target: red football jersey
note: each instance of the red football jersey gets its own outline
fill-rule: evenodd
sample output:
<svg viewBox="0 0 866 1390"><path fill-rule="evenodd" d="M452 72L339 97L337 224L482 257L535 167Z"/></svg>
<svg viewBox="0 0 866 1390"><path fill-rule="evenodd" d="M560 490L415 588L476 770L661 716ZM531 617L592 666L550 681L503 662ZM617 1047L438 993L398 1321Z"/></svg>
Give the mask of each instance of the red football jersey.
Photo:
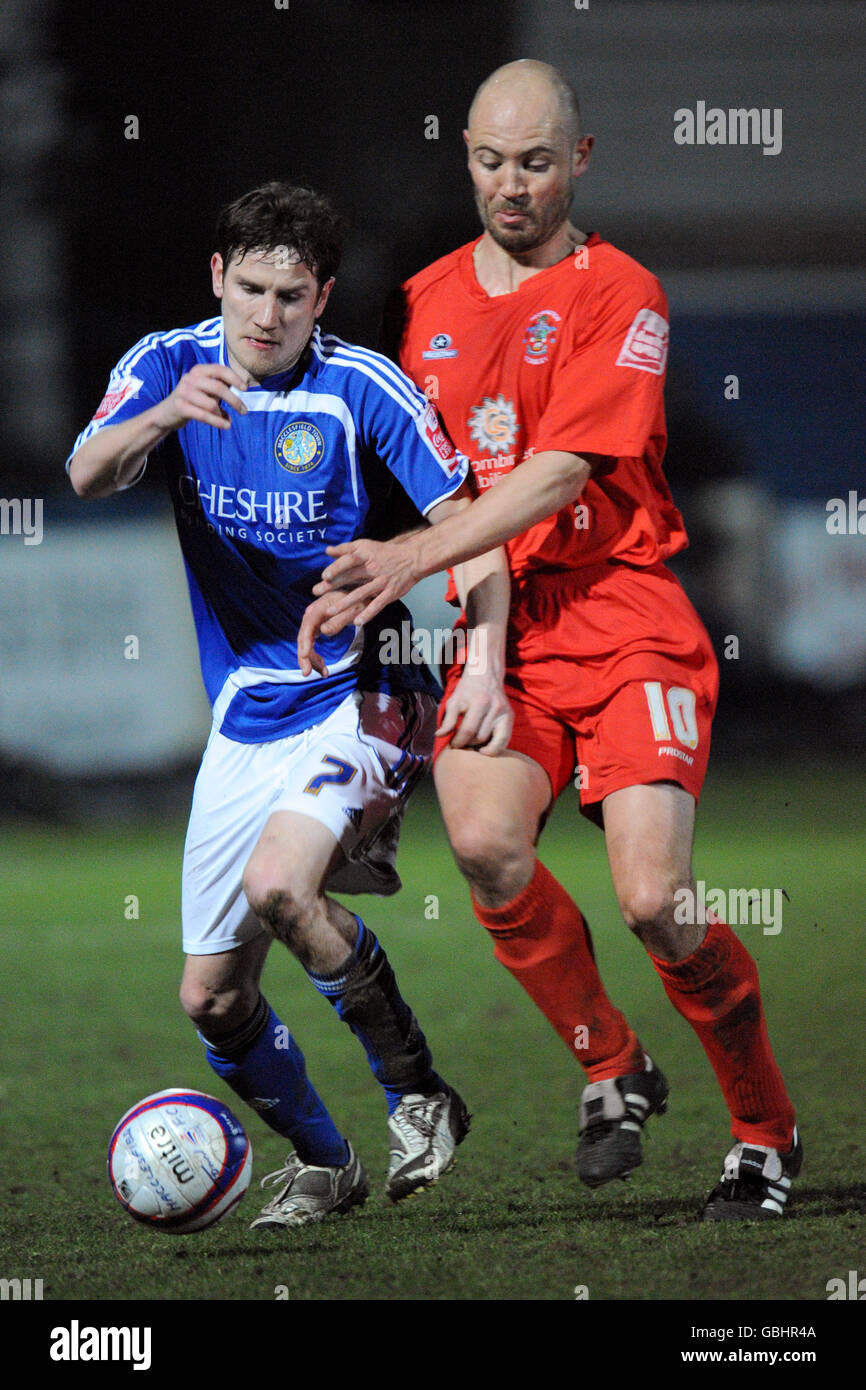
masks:
<svg viewBox="0 0 866 1390"><path fill-rule="evenodd" d="M514 292L490 297L479 284L473 267L475 240L429 266L404 284L405 314L400 351L400 365L435 404L456 447L470 458L477 486L483 490L533 454L547 450L607 455L617 461L608 471L589 480L577 502L532 527L507 545L514 576L534 570L570 570L612 559L643 567L655 565L687 546L687 536L660 467L666 443L663 391L668 339L667 302L656 277L594 233L571 255L525 280Z"/></svg>

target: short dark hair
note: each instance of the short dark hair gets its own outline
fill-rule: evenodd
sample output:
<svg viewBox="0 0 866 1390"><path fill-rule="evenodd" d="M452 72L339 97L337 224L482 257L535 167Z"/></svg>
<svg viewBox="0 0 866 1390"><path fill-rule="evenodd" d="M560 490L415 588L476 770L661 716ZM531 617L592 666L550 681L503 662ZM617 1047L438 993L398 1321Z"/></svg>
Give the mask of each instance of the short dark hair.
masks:
<svg viewBox="0 0 866 1390"><path fill-rule="evenodd" d="M294 251L315 277L320 287L335 275L342 257L344 221L327 200L309 188L273 181L246 193L224 208L217 223L217 247L226 270L233 256L241 258L249 251L270 252L282 246Z"/></svg>

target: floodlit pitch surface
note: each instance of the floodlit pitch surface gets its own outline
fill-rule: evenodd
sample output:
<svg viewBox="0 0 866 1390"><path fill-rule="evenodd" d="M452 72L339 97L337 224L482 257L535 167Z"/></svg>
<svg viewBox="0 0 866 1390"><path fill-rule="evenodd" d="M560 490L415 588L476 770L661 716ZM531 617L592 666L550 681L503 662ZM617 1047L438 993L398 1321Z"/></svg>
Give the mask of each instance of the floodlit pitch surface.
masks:
<svg viewBox="0 0 866 1390"><path fill-rule="evenodd" d="M254 1186L226 1223L189 1238L160 1236L135 1226L117 1206L105 1177L105 1148L113 1126L130 1103L159 1088L182 1085L233 1096L212 1074L176 999L179 972L178 881L184 821L103 832L3 829L3 1080L7 1158L2 1171L3 1275L43 1280L45 1299L275 1299L372 1299L571 1300L582 1285L591 1299L826 1299L826 1282L862 1266L866 1156L862 1124L864 1057L862 944L863 774L850 766L712 772L700 814L695 871L712 888L780 888L787 894L781 932L745 924L740 932L758 960L772 1037L799 1111L807 1156L789 1217L745 1228L700 1225L695 1217L729 1146L726 1115L715 1083L691 1030L671 1009L649 964L615 911L601 835L577 816L577 792L565 792L541 843L544 860L577 897L592 924L604 979L672 1081L669 1115L650 1122L643 1167L630 1181L589 1193L571 1170L581 1074L554 1033L502 968L469 910L467 891L453 867L431 791L418 798L408 818L401 854L404 891L392 901L363 900L360 909L380 935L431 1041L439 1068L464 1095L475 1117L456 1170L433 1191L393 1208L382 1195L387 1148L384 1104L355 1041L280 948L273 949L265 991L306 1052L310 1074L369 1171L373 1192L362 1212L294 1232L249 1232L258 1205L256 1180L282 1163L286 1145L240 1104L255 1151Z"/></svg>

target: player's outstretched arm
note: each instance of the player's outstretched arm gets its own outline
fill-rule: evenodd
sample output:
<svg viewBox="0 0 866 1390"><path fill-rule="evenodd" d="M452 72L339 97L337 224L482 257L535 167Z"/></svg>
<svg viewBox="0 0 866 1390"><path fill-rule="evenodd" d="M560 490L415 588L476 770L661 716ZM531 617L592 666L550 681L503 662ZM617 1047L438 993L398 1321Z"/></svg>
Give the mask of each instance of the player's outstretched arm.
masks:
<svg viewBox="0 0 866 1390"><path fill-rule="evenodd" d="M361 593L353 595L351 582L347 582L341 589L328 585L325 592L309 605L305 611L298 633L297 648L299 666L304 677L315 671L325 677L328 673L324 660L315 649L315 642L319 635L336 635L351 623L358 621L367 601ZM472 496L465 482L451 498L446 499L430 509L427 519L429 525L464 510L470 505ZM401 534L392 540L389 545L405 544L410 547L427 528L423 526Z"/></svg>
<svg viewBox="0 0 866 1390"><path fill-rule="evenodd" d="M344 589L333 589L309 604L304 614L298 635L297 644L298 663L303 676L308 676L314 671L325 678L329 673L324 658L315 650L315 642L327 622L333 615L337 602L341 604L341 612L331 634L330 629L325 635L335 635L355 620L365 606L364 599L351 600L348 586ZM392 538L396 541L408 540L425 530L422 525Z"/></svg>
<svg viewBox="0 0 866 1390"><path fill-rule="evenodd" d="M367 610L372 617L390 602L390 598L372 605L365 581L369 577L360 565L357 578L347 575L339 591L334 584L319 582L312 588L319 600L307 606L298 635L298 654L303 674L308 674L305 664L321 673L322 663L320 658L313 658L315 640L321 633L327 636L337 635L352 621L362 626ZM471 504L472 495L465 481L453 495L430 508L426 518L428 525L439 524L466 511ZM349 543L349 547L369 547L402 556L410 554L418 539L425 534L425 528L405 532L386 543L362 540ZM326 547L328 553L343 553L348 546ZM400 589L400 596L406 593L415 581L413 580Z"/></svg>
<svg viewBox="0 0 866 1390"><path fill-rule="evenodd" d="M455 582L467 619L468 644L467 657L461 678L442 712L439 733L448 733L457 728L451 746L476 748L491 756L507 747L514 718L504 692L505 645L511 586L506 554L500 546L455 567ZM297 643L299 666L305 676L313 670L324 676L328 673L323 658L315 650L315 641L320 632L333 636L351 622L360 622L366 603L362 588L355 592L330 589L309 605L302 620ZM434 527L466 515L473 501L466 484L453 496L430 509L426 520ZM413 547L425 533L415 530L387 544Z"/></svg>
<svg viewBox="0 0 866 1390"><path fill-rule="evenodd" d="M508 746L513 726L513 713L504 690L505 648L511 593L511 583L505 549L498 548L457 566L454 572L455 582L467 622L467 653L460 679L441 711L437 734L441 736L456 730L451 740L451 748L473 748L488 756L495 756Z"/></svg>
<svg viewBox="0 0 866 1390"><path fill-rule="evenodd" d="M101 428L77 450L69 466L70 480L77 495L89 499L104 497L128 486L140 473L148 454L163 438L193 419L223 429L230 428L230 422L224 406L246 415L246 407L232 389L244 390L250 382L228 367L214 363L199 364L184 375L170 395L156 405L121 423Z"/></svg>
<svg viewBox="0 0 866 1390"><path fill-rule="evenodd" d="M448 567L476 557L513 538L576 499L596 466L605 461L596 455L580 456L559 451L544 451L524 461L458 515L452 515L408 543L356 540L327 550L336 557L312 592L321 596L336 586L352 588L352 606L363 597L366 605L353 620L365 624L387 604L404 595L420 579ZM344 601L336 601L324 632L336 633Z"/></svg>

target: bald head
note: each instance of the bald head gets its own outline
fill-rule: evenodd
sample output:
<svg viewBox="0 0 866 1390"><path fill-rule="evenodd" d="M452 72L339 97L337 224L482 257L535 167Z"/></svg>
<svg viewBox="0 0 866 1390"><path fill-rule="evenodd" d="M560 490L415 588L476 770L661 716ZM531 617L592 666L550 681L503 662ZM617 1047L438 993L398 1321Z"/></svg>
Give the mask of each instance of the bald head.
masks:
<svg viewBox="0 0 866 1390"><path fill-rule="evenodd" d="M468 123L470 131L478 120L485 120L494 113L498 115L511 109L516 120L529 113L550 122L551 128L561 132L572 146L580 137L580 115L578 101L574 88L553 65L531 59L523 59L506 64L497 69L479 86L469 110Z"/></svg>
<svg viewBox="0 0 866 1390"><path fill-rule="evenodd" d="M573 179L585 171L594 137L581 135L577 98L571 86L553 66L534 60L520 60L496 69L479 88L472 103L465 139L478 212L486 233L510 254L540 261L566 243Z"/></svg>

